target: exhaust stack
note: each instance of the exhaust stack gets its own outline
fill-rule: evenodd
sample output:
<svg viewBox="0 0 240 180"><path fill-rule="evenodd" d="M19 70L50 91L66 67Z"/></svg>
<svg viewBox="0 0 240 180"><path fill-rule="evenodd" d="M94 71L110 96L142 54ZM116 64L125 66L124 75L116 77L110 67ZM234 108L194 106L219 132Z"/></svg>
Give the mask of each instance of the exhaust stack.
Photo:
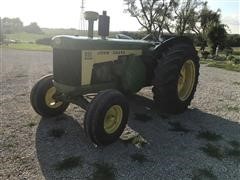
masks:
<svg viewBox="0 0 240 180"><path fill-rule="evenodd" d="M84 14L85 19L88 21L88 36L89 38L93 38L94 26L94 21L96 21L98 19L99 15L97 12L90 11L86 11Z"/></svg>
<svg viewBox="0 0 240 180"><path fill-rule="evenodd" d="M110 22L110 18L111 17L107 16L107 12L105 11L104 10L102 15L99 15L98 28L98 35L99 35L103 38L101 39L106 39L107 36L109 36L109 30Z"/></svg>

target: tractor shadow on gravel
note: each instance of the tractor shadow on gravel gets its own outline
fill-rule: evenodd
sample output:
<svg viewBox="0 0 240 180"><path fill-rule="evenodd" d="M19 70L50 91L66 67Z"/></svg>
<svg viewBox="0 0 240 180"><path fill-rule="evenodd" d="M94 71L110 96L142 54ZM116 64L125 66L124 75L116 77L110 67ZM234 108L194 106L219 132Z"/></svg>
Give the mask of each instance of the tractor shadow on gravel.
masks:
<svg viewBox="0 0 240 180"><path fill-rule="evenodd" d="M240 177L240 173L237 171L240 163L240 125L227 119L214 115L203 112L197 109L189 109L183 114L171 116L165 114L161 114L154 108L152 100L141 96L135 96L129 97L131 111L128 125L130 129L147 141L144 146L137 146L131 141L126 141L120 140L110 146L104 147L96 147L86 138L82 125L83 118L72 118L80 116L70 110L68 114L74 114L74 116L63 115L56 118L48 119L42 119L39 124L36 135L36 151L40 166L44 176L47 179L104 179L108 180L117 179L181 179L185 178L200 179L223 177L222 169L223 165L227 170L225 173L227 178L233 179ZM222 137L213 141L212 136ZM210 173L201 173L203 169Z"/></svg>

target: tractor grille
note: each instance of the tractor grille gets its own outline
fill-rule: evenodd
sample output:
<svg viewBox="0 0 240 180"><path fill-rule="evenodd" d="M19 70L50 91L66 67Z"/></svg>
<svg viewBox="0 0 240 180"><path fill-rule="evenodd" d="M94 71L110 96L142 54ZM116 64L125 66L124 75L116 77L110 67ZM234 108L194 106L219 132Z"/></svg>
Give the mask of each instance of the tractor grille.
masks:
<svg viewBox="0 0 240 180"><path fill-rule="evenodd" d="M81 51L79 50L71 50L57 49L53 49L53 68L54 80L59 83L71 86L77 86L81 85Z"/></svg>

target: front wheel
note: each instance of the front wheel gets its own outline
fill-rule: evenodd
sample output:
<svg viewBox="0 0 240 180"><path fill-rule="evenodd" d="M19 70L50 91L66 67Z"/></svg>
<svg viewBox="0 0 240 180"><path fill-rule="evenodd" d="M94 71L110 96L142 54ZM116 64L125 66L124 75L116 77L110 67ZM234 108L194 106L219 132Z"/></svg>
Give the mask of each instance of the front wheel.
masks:
<svg viewBox="0 0 240 180"><path fill-rule="evenodd" d="M161 54L158 58L157 62L157 66L155 69L155 77L153 83L153 89L154 99L156 103L162 112L167 113L175 114L184 112L190 104L192 99L193 99L198 81L199 71L199 58L195 49L192 45L183 43L173 44L170 48L169 46L164 52L161 52Z"/></svg>
<svg viewBox="0 0 240 180"><path fill-rule="evenodd" d="M40 79L34 86L31 91L30 99L33 109L40 115L44 117L53 117L62 114L67 108L69 104L70 103L60 101L56 101L53 96L57 94L56 89L53 84L53 77L51 74Z"/></svg>
<svg viewBox="0 0 240 180"><path fill-rule="evenodd" d="M114 90L106 90L99 93L92 101L89 105L85 114L84 124L84 128L87 135L95 144L100 145L107 145L112 143L116 141L120 136L124 130L127 123L129 110L128 103L124 95L119 92L120 91Z"/></svg>

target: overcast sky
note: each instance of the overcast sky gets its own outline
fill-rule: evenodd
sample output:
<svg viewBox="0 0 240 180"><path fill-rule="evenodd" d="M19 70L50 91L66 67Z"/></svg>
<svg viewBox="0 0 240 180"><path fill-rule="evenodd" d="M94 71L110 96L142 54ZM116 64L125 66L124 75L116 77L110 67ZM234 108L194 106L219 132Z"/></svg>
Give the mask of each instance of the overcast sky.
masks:
<svg viewBox="0 0 240 180"><path fill-rule="evenodd" d="M78 28L80 19L80 12L81 0L1 0L0 7L0 17L19 17L23 22L25 26L31 22L37 22L40 27L53 28ZM111 23L110 27L112 31L134 31L139 29L140 27L136 19L132 17L128 14L123 12L125 7L123 1L124 0L85 0L85 10L91 10L96 11L100 13L105 9L111 17ZM210 8L214 10L220 8L222 11L222 21L230 27L231 33L236 33L240 34L240 0L208 0Z"/></svg>

